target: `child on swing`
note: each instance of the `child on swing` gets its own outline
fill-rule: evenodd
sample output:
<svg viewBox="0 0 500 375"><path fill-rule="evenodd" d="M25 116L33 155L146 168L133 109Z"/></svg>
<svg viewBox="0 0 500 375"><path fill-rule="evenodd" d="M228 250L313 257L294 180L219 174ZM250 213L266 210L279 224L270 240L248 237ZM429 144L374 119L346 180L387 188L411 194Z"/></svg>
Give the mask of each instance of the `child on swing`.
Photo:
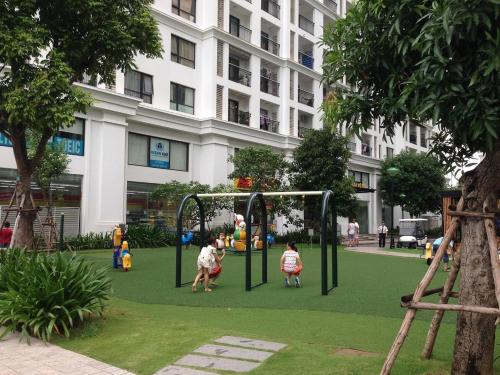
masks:
<svg viewBox="0 0 500 375"><path fill-rule="evenodd" d="M280 260L280 264L281 272L284 272L286 274L285 281L285 287L290 287L290 277L295 276L295 286L300 289L301 285L299 277L303 267L303 262L299 255L298 250L294 242L289 242L287 245L287 250L283 254Z"/></svg>
<svg viewBox="0 0 500 375"><path fill-rule="evenodd" d="M195 292L197 291L197 286L202 277L204 277L204 288L205 292L210 292L212 291L209 287L210 270L216 267L216 265L220 267L221 260L217 254L217 242L215 238L209 238L207 246L202 248L198 256L197 263L198 271L195 277L195 279L192 285L192 291Z"/></svg>

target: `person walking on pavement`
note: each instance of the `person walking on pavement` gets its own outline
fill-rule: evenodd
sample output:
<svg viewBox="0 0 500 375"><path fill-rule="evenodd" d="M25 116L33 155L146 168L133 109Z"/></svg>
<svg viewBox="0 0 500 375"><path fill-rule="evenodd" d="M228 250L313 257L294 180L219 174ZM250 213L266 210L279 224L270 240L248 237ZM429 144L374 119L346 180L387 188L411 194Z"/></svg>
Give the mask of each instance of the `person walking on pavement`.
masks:
<svg viewBox="0 0 500 375"><path fill-rule="evenodd" d="M386 238L388 230L388 229L384 222L382 222L380 226L378 228L379 246L380 247L385 248Z"/></svg>
<svg viewBox="0 0 500 375"><path fill-rule="evenodd" d="M356 219L353 219L355 230L354 240L354 244L357 248L359 245L359 239L360 229L359 224Z"/></svg>

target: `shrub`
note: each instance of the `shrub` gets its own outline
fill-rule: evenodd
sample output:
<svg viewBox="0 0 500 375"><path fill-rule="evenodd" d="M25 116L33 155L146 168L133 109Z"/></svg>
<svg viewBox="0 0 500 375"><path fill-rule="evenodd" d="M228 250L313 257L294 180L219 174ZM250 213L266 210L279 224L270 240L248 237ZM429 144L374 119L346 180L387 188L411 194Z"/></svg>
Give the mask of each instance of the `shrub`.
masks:
<svg viewBox="0 0 500 375"><path fill-rule="evenodd" d="M84 235L79 235L75 237L69 237L65 239L65 248L69 250L74 251L94 249L107 249L111 248L111 244L110 233L89 233Z"/></svg>
<svg viewBox="0 0 500 375"><path fill-rule="evenodd" d="M79 325L87 318L94 314L101 315L111 292L111 280L106 274L105 269L96 269L88 262L80 258L61 253L56 253L51 255L30 253L20 250L12 249L7 251L0 252L0 326L5 326L2 336L9 332L20 331L21 337L29 340L29 336L34 336L48 342L54 332L69 337L71 329Z"/></svg>

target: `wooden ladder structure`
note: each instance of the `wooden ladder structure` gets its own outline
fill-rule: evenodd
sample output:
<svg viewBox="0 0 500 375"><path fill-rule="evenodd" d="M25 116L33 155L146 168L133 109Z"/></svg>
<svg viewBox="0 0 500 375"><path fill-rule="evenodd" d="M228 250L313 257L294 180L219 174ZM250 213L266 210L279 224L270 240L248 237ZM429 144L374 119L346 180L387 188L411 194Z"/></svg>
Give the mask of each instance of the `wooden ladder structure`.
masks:
<svg viewBox="0 0 500 375"><path fill-rule="evenodd" d="M484 210L489 212L474 212L464 211L464 201L463 196L457 204L456 210L447 212L452 220L428 270L418 285L414 293L401 298L401 306L408 309L400 329L387 356L380 373L382 375L388 375L407 336L412 323L416 315L417 310L435 310L422 353L422 358L429 359L432 353L442 319L445 311L463 311L494 315L498 316L497 325L500 318L500 262L497 252L497 242L495 228L495 212L499 210ZM460 250L455 251L451 269L448 277L443 287L429 290L427 289L440 266L441 261L450 243L454 239L456 231L460 224L461 217L483 218L488 240L490 258L495 288L495 293L499 308L495 308L479 306L472 306L453 304L448 304L449 297L458 298L458 293L452 291L460 269ZM431 303L421 302L422 297L438 293L441 293L439 303Z"/></svg>
<svg viewBox="0 0 500 375"><path fill-rule="evenodd" d="M39 213L41 208L36 206L31 191L28 197L25 193L22 195L20 203L18 207L15 201L17 190L17 185L10 199L9 205L1 210L6 213L0 225L0 230L2 230L6 223L11 212L15 212L16 216L12 238L14 238L17 230L20 217L23 213L31 212L35 212L36 218L40 226L42 235L45 243L46 249L50 250L54 248L56 239L56 229L55 222L52 216L50 215L46 218L45 223L42 223ZM32 208L24 208L27 198L31 201ZM49 227L49 234L48 236L43 228Z"/></svg>

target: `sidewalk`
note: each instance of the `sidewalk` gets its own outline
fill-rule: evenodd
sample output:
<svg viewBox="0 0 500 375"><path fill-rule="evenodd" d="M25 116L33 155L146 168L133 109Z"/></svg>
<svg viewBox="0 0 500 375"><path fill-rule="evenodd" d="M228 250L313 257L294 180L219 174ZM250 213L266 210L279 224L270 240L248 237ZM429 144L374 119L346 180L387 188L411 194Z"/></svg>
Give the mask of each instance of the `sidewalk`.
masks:
<svg viewBox="0 0 500 375"><path fill-rule="evenodd" d="M36 339L31 338L31 345L28 345L24 340L20 343L18 334L13 334L0 341L0 375L102 375L134 375L127 371L93 359L50 344L45 344L41 341Z"/></svg>
<svg viewBox="0 0 500 375"><path fill-rule="evenodd" d="M420 258L420 254L413 254L401 252L386 250L382 248L377 247L373 246L362 246L358 247L345 247L345 250L353 252L373 254L379 255L392 256L408 258Z"/></svg>

